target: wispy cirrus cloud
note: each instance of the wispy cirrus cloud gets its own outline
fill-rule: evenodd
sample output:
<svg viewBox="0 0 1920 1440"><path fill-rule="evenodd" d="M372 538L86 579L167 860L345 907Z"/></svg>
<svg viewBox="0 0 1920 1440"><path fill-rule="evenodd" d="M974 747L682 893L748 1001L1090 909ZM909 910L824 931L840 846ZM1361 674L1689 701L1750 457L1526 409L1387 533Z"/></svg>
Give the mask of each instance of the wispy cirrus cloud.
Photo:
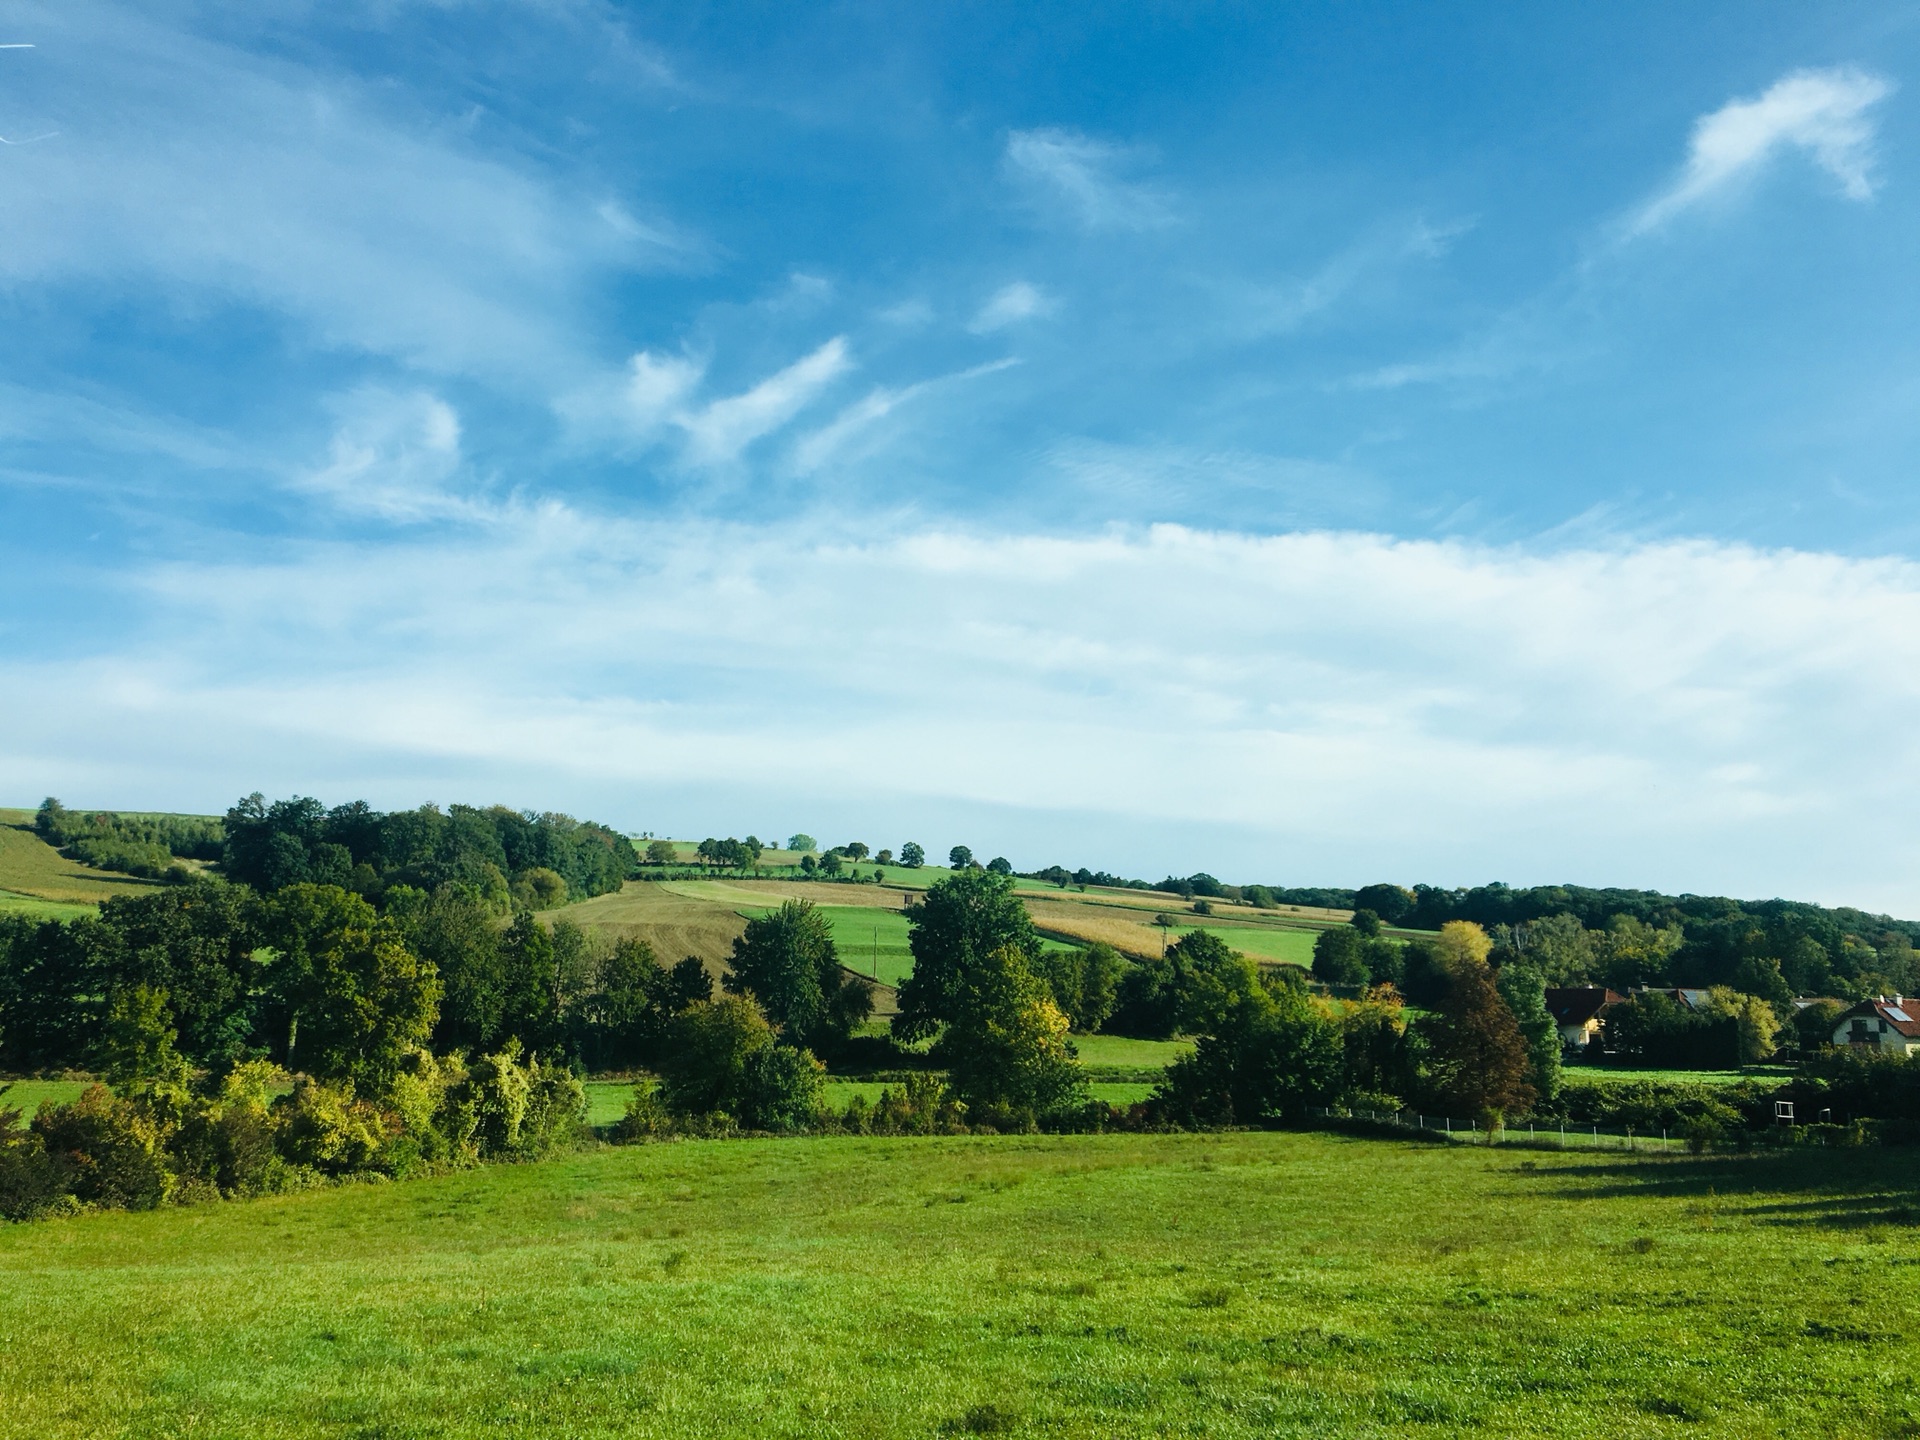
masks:
<svg viewBox="0 0 1920 1440"><path fill-rule="evenodd" d="M688 434L687 456L697 464L720 464L736 460L749 444L786 426L832 384L854 367L845 336L836 336L812 352L739 394L717 400L675 416L675 422Z"/></svg>
<svg viewBox="0 0 1920 1440"><path fill-rule="evenodd" d="M975 334L988 334L1026 320L1048 315L1056 306L1055 299L1028 281L1015 281L1001 288L982 305L966 328Z"/></svg>
<svg viewBox="0 0 1920 1440"><path fill-rule="evenodd" d="M432 370L541 385L582 370L585 295L598 276L620 270L680 268L695 249L665 221L641 219L626 202L573 189L508 153L465 143L461 131L408 111L392 90L166 25L151 11L92 0L17 8L13 20L37 36L34 67L9 77L9 110L30 108L59 137L6 152L6 204L0 207L0 283L43 286L78 282L95 295L251 306L290 326L303 343L368 352Z"/></svg>
<svg viewBox="0 0 1920 1440"><path fill-rule="evenodd" d="M1167 196L1157 187L1126 178L1126 172L1139 161L1137 152L1066 129L1044 128L1011 132L1007 142L1004 160L1011 175L1055 205L1060 205L1085 228L1096 230L1150 230L1173 224L1177 218Z"/></svg>
<svg viewBox="0 0 1920 1440"><path fill-rule="evenodd" d="M678 462L696 469L724 468L737 463L754 444L784 429L824 397L856 367L848 337L839 334L740 392L715 397L708 394L709 360L704 355L641 351L632 356L624 376L601 378L561 399L555 408L581 438L590 444L642 449L662 443L677 447Z"/></svg>
<svg viewBox="0 0 1920 1440"><path fill-rule="evenodd" d="M378 387L366 387L336 398L331 405L338 419L326 462L295 477L290 488L326 499L339 510L401 523L453 518L478 519L491 511L456 485L462 465L460 420L453 407L427 391L398 392Z"/></svg>
<svg viewBox="0 0 1920 1440"><path fill-rule="evenodd" d="M826 467L829 462L845 457L852 448L901 407L944 386L1007 369L1019 363L1015 358L1007 357L952 374L897 387L878 386L842 410L831 422L801 437L792 450L791 469L799 475L812 474Z"/></svg>
<svg viewBox="0 0 1920 1440"><path fill-rule="evenodd" d="M1846 197L1861 202L1873 195L1872 148L1877 128L1869 113L1894 90L1891 81L1849 66L1793 71L1756 98L1733 101L1696 121L1685 168L1672 184L1644 205L1631 219L1628 234L1644 234L1764 166L1784 150L1800 150L1838 181Z"/></svg>

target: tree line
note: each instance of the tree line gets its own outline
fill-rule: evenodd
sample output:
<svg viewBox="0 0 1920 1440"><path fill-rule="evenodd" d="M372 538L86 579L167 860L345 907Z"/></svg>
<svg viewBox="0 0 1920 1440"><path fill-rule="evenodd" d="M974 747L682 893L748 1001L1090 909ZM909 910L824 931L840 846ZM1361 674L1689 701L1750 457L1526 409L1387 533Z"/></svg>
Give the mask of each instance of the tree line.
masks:
<svg viewBox="0 0 1920 1440"><path fill-rule="evenodd" d="M37 836L69 858L99 869L176 883L188 881L194 872L184 860L217 861L222 857L224 833L219 821L210 818L172 815L134 815L111 812L73 812L51 796L38 807L33 825Z"/></svg>

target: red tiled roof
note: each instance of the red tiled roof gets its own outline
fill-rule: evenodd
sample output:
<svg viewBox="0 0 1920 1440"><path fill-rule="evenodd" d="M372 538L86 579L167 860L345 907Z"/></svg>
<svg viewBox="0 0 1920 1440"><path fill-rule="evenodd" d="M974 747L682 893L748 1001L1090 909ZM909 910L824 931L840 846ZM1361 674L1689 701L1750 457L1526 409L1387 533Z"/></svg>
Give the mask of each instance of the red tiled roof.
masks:
<svg viewBox="0 0 1920 1440"><path fill-rule="evenodd" d="M1836 1018L1836 1027L1855 1018L1880 1018L1895 1032L1907 1038L1920 1039L1920 1001L1912 997L1877 997L1859 1003Z"/></svg>

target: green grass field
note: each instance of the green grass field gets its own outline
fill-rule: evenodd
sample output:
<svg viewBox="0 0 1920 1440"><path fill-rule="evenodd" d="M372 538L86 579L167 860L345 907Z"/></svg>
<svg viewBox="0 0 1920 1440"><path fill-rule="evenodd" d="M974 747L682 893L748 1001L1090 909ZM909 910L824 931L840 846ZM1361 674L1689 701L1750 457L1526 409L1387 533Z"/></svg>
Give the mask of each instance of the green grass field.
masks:
<svg viewBox="0 0 1920 1440"><path fill-rule="evenodd" d="M59 1080L20 1080L16 1081L0 1081L0 1108L20 1109L29 1120L42 1103L67 1103L77 1098L86 1089L86 1082Z"/></svg>
<svg viewBox="0 0 1920 1440"><path fill-rule="evenodd" d="M1894 1150L1663 1161L1492 1152L1311 1134L1228 1135L681 1142L395 1185L347 1187L258 1201L0 1227L0 1437L601 1436L1442 1436L1894 1436L1920 1429L1910 1363L1920 1318L1917 1156Z"/></svg>
<svg viewBox="0 0 1920 1440"><path fill-rule="evenodd" d="M1143 1072L1160 1071L1177 1059L1193 1050L1194 1044L1189 1040L1144 1040L1114 1035L1073 1035L1072 1041L1084 1066L1094 1073L1117 1071Z"/></svg>
<svg viewBox="0 0 1920 1440"><path fill-rule="evenodd" d="M1314 942L1319 931L1297 929L1257 928L1247 925L1210 925L1203 923L1196 925L1184 924L1177 929L1176 935L1184 935L1200 928L1209 929L1233 949L1255 960L1311 967Z"/></svg>
<svg viewBox="0 0 1920 1440"><path fill-rule="evenodd" d="M0 889L0 913L23 914L38 920L56 920L65 921L97 913L97 906L81 902L50 900Z"/></svg>
<svg viewBox="0 0 1920 1440"><path fill-rule="evenodd" d="M1607 1086L1646 1082L1661 1084L1694 1084L1725 1086L1752 1080L1778 1083L1793 1077L1797 1072L1790 1066L1751 1066L1744 1070L1690 1070L1617 1068L1608 1066L1568 1065L1563 1071L1563 1083L1571 1085Z"/></svg>
<svg viewBox="0 0 1920 1440"><path fill-rule="evenodd" d="M84 866L61 856L58 850L42 841L32 829L33 811L6 809L0 811L0 909L23 910L53 918L69 918L78 913L92 913L98 902L121 895L152 893L158 883Z"/></svg>

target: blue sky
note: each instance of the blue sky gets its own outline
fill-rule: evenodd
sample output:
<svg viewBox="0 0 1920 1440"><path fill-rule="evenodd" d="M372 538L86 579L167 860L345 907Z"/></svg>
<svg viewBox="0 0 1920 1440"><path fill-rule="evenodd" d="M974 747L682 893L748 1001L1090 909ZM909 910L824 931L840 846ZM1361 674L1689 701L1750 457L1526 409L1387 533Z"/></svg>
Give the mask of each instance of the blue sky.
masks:
<svg viewBox="0 0 1920 1440"><path fill-rule="evenodd" d="M1915 704L1920 698L1920 280L1916 6L654 7L574 3L1 4L0 111L0 758L12 802L220 809L242 790L563 807L637 830L959 841L1015 859L1297 883L1574 881L1815 898L1920 913Z"/></svg>

